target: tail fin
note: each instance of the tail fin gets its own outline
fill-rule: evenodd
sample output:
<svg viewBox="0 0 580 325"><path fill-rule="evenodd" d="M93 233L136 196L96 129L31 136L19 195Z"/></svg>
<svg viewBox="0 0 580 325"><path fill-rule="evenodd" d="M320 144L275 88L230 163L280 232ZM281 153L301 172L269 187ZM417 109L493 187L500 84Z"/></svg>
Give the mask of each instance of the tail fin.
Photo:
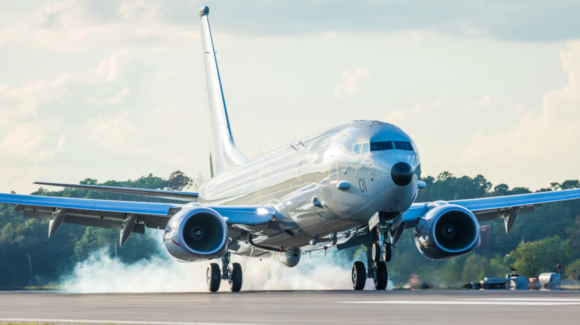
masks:
<svg viewBox="0 0 580 325"><path fill-rule="evenodd" d="M235 145L230 126L220 77L208 18L209 8L206 6L199 9L202 33L207 88L209 101L211 125L213 134L211 148L210 158L211 176L217 175L223 171L241 164L248 160L239 150Z"/></svg>

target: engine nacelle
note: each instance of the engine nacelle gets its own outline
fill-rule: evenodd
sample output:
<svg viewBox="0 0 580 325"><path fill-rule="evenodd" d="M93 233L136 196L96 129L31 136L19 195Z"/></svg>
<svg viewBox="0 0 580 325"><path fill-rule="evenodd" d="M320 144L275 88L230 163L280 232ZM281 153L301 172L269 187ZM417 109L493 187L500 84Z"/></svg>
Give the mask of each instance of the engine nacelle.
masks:
<svg viewBox="0 0 580 325"><path fill-rule="evenodd" d="M301 255L301 252L299 248L295 248L289 251L285 251L280 253L280 259L283 264L288 267L293 267L297 265L299 263Z"/></svg>
<svg viewBox="0 0 580 325"><path fill-rule="evenodd" d="M223 256L227 252L228 234L228 230L227 225L222 216L214 210L206 207L192 207L181 210L170 219L166 227L163 241L166 248L170 255L180 260L187 261L195 261L213 259Z"/></svg>
<svg viewBox="0 0 580 325"><path fill-rule="evenodd" d="M418 249L422 255L434 260L442 260L466 254L471 252L479 247L480 243L480 230L478 221L471 211L463 207L456 205L440 205L428 211L424 218L419 219L415 231L415 242Z"/></svg>

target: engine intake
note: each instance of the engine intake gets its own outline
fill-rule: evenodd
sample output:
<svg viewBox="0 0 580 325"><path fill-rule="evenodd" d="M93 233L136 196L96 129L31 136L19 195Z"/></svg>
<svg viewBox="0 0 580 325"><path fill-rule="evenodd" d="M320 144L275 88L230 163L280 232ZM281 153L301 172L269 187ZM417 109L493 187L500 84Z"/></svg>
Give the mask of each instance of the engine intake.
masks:
<svg viewBox="0 0 580 325"><path fill-rule="evenodd" d="M471 211L463 207L456 205L440 205L428 211L424 218L420 219L416 227L415 234L415 242L418 249L424 256L434 260L442 260L466 254L471 252L479 247L480 241L480 230L478 221Z"/></svg>
<svg viewBox="0 0 580 325"><path fill-rule="evenodd" d="M228 233L228 228L223 218L219 213L212 209L204 207L194 207L181 210L172 217L167 224L163 238L164 244L170 255L180 260L187 261L195 261L219 258L227 252Z"/></svg>

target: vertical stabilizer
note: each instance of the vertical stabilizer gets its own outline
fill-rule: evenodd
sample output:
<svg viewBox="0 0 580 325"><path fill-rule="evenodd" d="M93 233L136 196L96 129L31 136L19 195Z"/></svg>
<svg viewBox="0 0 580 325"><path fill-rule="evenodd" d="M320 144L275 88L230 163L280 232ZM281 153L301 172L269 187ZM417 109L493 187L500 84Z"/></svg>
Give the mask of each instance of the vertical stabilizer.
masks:
<svg viewBox="0 0 580 325"><path fill-rule="evenodd" d="M228 169L241 164L247 161L246 157L241 153L234 143L228 117L214 48L208 16L210 9L206 6L200 9L200 18L202 33L207 88L208 94L212 132L211 142L210 165L212 177Z"/></svg>

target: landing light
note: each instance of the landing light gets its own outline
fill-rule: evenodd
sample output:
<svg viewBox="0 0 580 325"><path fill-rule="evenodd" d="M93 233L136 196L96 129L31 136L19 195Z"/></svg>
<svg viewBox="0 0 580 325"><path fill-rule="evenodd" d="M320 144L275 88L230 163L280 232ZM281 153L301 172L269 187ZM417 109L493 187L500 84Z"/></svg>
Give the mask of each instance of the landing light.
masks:
<svg viewBox="0 0 580 325"><path fill-rule="evenodd" d="M269 214L268 211L268 209L264 208L257 208L256 212L257 212L258 215L265 215Z"/></svg>

